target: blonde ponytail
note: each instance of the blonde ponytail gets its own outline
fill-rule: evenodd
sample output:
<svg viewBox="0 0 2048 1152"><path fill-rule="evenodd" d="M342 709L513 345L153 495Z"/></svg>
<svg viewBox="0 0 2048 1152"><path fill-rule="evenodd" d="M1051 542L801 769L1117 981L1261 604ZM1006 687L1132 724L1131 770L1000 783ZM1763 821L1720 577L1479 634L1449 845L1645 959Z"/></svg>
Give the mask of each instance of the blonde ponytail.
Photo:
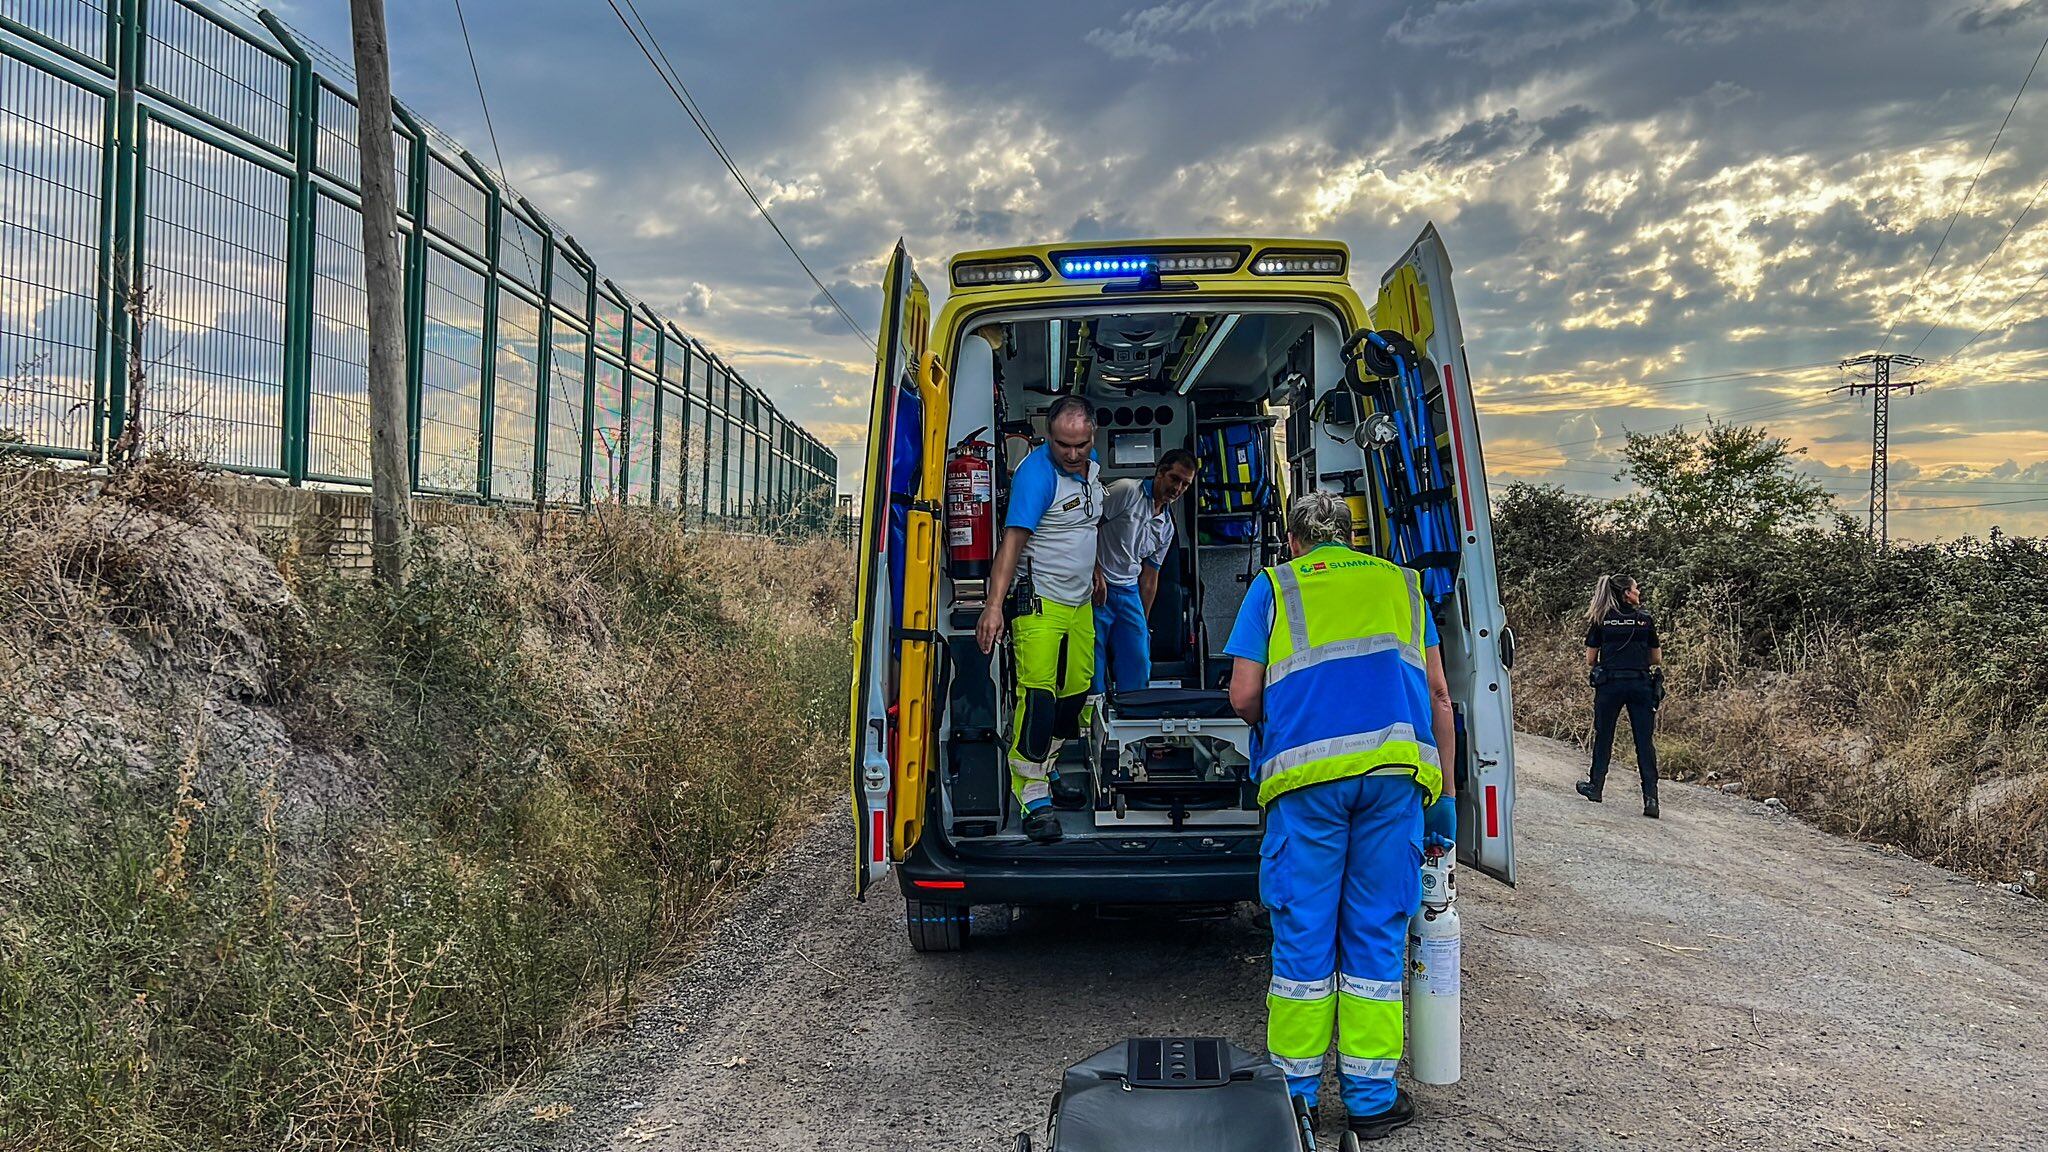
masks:
<svg viewBox="0 0 2048 1152"><path fill-rule="evenodd" d="M1597 578L1590 597L1587 618L1589 623L1600 621L1624 604L1623 595L1636 584L1633 578L1618 574L1607 574Z"/></svg>

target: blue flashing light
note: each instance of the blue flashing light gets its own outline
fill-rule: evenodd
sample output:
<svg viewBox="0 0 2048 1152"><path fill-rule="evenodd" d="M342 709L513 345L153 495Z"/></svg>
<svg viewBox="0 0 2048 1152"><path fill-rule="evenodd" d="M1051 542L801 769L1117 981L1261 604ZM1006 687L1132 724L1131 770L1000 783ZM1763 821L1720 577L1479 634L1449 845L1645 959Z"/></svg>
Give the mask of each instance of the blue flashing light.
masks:
<svg viewBox="0 0 2048 1152"><path fill-rule="evenodd" d="M1062 275L1071 278L1087 278L1140 275L1157 271L1158 263L1156 257L1146 256L1063 258L1059 264Z"/></svg>

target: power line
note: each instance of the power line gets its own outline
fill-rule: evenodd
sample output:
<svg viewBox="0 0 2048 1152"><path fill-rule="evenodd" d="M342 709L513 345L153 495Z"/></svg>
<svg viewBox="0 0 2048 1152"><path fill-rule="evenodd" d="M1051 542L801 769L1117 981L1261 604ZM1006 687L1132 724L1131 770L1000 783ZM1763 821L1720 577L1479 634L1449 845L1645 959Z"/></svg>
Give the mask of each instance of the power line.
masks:
<svg viewBox="0 0 2048 1152"><path fill-rule="evenodd" d="M2024 491L2048 489L2048 483L1986 479L1951 479L1940 477L1923 477L1902 485L1893 486L1891 491L1898 494L1963 496L1981 494L1965 490L1987 485L2015 486ZM1866 490L1866 483L1850 477L1799 473L1801 477L1828 489L1831 495L1845 497L1863 494ZM1523 465L1533 470L1618 479L1621 469L1607 470L1556 465ZM1993 490L1982 495L2005 495L2010 493ZM1508 465L1502 472L1515 471L1515 465Z"/></svg>
<svg viewBox="0 0 2048 1152"><path fill-rule="evenodd" d="M1941 239L1915 283L1913 294L1917 295L1927 276L1944 247L1961 213L1968 203L2015 110L2044 54L2048 54L2048 38L2044 38L2043 43L2028 71L1964 195L1949 219ZM1887 345L1895 332L1902 316L1895 316L1880 346L1880 350Z"/></svg>
<svg viewBox="0 0 2048 1152"><path fill-rule="evenodd" d="M638 31L619 5L618 0L605 1L693 123L760 214L847 326L873 349L877 342L851 315L820 278L769 212L722 144L676 72L651 29L642 20Z"/></svg>
<svg viewBox="0 0 2048 1152"><path fill-rule="evenodd" d="M478 63L467 25L461 0L452 0L460 31L463 39L485 124L495 158L499 183L502 189L510 189L505 162L496 132ZM537 284L538 274L531 253L526 246L524 236L515 229L515 239L526 262L529 274Z"/></svg>
<svg viewBox="0 0 2048 1152"><path fill-rule="evenodd" d="M1720 412L1705 412L1670 424L1643 430L1622 429L1622 434L1653 435L1678 429L1702 419L1727 421L1737 417L1753 417L1763 415L1781 415L1830 403L1824 394L1817 397L1793 397ZM1571 441L1562 441L1531 449L1513 449L1487 453L1490 457L1499 458L1528 457L1546 454L1554 449L1581 446L1609 439L1610 433Z"/></svg>
<svg viewBox="0 0 2048 1152"><path fill-rule="evenodd" d="M463 9L461 0L453 0L454 7L495 160L501 193L512 191L505 163ZM523 230L515 228L511 230L527 269L530 283L538 292L548 288L542 282L541 271L528 247ZM560 363L554 341L549 340L544 350L547 359L549 391L553 392L559 375ZM553 402L551 396L542 396L538 401L545 407ZM536 499L542 499L544 495L536 491ZM544 299L541 308L549 306Z"/></svg>
<svg viewBox="0 0 2048 1152"><path fill-rule="evenodd" d="M1929 371L1938 371L1953 361L1993 329L1999 326L2008 314L2037 290L2043 281L2048 279L2048 267L2044 267L2042 271L2032 283L2018 295L1991 321L1982 327L1960 346L1936 362Z"/></svg>
<svg viewBox="0 0 2048 1152"><path fill-rule="evenodd" d="M1897 509L1899 513L1958 510L2031 504L2048 502L2048 496L2030 498L1955 505L1928 505L1905 507Z"/></svg>
<svg viewBox="0 0 2048 1152"><path fill-rule="evenodd" d="M1966 298L1988 264L2002 249L2018 227L2030 213L2044 190L2048 190L2048 178L2044 178L2037 186L2028 203L2009 226L1998 242L1977 265L1968 281L1950 302L1941 315L1916 342L1910 352L1917 353L1938 328L1945 324L1957 306Z"/></svg>
<svg viewBox="0 0 2048 1152"><path fill-rule="evenodd" d="M1827 361L1640 382L1591 386L1595 388L1616 388L1629 387L1647 389L1671 388L1675 389L1749 378L1777 376L1819 368L1835 366L1836 360ZM1483 400L1518 400L1570 395L1556 390L1541 389L1521 392L1507 392L1489 391L1479 397Z"/></svg>

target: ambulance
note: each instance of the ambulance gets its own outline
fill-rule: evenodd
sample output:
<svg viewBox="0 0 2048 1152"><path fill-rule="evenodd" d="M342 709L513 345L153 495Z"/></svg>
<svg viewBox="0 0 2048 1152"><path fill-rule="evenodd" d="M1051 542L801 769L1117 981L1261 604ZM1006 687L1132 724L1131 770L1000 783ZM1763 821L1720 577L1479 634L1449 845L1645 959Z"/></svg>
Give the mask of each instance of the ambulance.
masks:
<svg viewBox="0 0 2048 1152"><path fill-rule="evenodd" d="M1417 570L1436 624L1455 708L1457 745L1445 759L1457 782L1460 863L1513 884L1514 775L1509 677L1514 647L1501 607L1478 422L1445 248L1432 224L1379 279L1370 303L1354 284L1349 247L1329 240L1207 239L1055 244L960 253L948 263L939 311L900 242L888 264L860 508L851 758L857 897L895 876L914 949L954 952L970 940L974 907L1179 905L1208 910L1257 899L1262 819L1252 772L1258 734L1229 710L1224 645L1250 582L1285 557L1283 521L1289 494L1321 489L1343 495L1354 513L1353 545ZM1016 691L1007 641L985 656L974 635L983 606L1014 591L987 587L1013 469L1045 435L1045 409L1069 393L1093 406L1101 481L1150 476L1162 454L1177 447L1197 454L1198 478L1172 512L1176 529L1149 615L1152 678L1145 690L1104 693L1059 762L1061 839L1041 844L1024 836L1006 762Z"/></svg>

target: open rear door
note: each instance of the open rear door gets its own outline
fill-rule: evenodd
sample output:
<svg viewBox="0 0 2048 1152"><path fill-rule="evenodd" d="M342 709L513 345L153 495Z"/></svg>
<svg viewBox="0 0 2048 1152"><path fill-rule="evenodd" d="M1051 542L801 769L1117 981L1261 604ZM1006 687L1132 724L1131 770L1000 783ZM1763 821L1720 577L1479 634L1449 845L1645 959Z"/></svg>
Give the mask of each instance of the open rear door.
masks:
<svg viewBox="0 0 2048 1152"><path fill-rule="evenodd" d="M892 499L892 484L900 475L901 431L921 417L921 402L910 370L925 342L929 319L928 297L900 240L884 273L884 296L861 501L861 538L857 566L851 729L851 787L856 828L855 896L863 897L869 885L887 874L891 864L892 789L896 746L895 709L898 679L899 601L905 538L894 510L901 501Z"/></svg>
<svg viewBox="0 0 2048 1152"><path fill-rule="evenodd" d="M1376 327L1401 331L1424 353L1440 391L1429 398L1439 443L1454 484L1460 551L1455 593L1457 619L1442 629L1443 657L1454 700L1460 701L1465 774L1460 778L1458 809L1461 860L1512 885L1515 876L1512 830L1514 787L1511 692L1505 669L1513 659L1500 595L1479 430L1447 253L1432 223L1384 276L1373 314Z"/></svg>

